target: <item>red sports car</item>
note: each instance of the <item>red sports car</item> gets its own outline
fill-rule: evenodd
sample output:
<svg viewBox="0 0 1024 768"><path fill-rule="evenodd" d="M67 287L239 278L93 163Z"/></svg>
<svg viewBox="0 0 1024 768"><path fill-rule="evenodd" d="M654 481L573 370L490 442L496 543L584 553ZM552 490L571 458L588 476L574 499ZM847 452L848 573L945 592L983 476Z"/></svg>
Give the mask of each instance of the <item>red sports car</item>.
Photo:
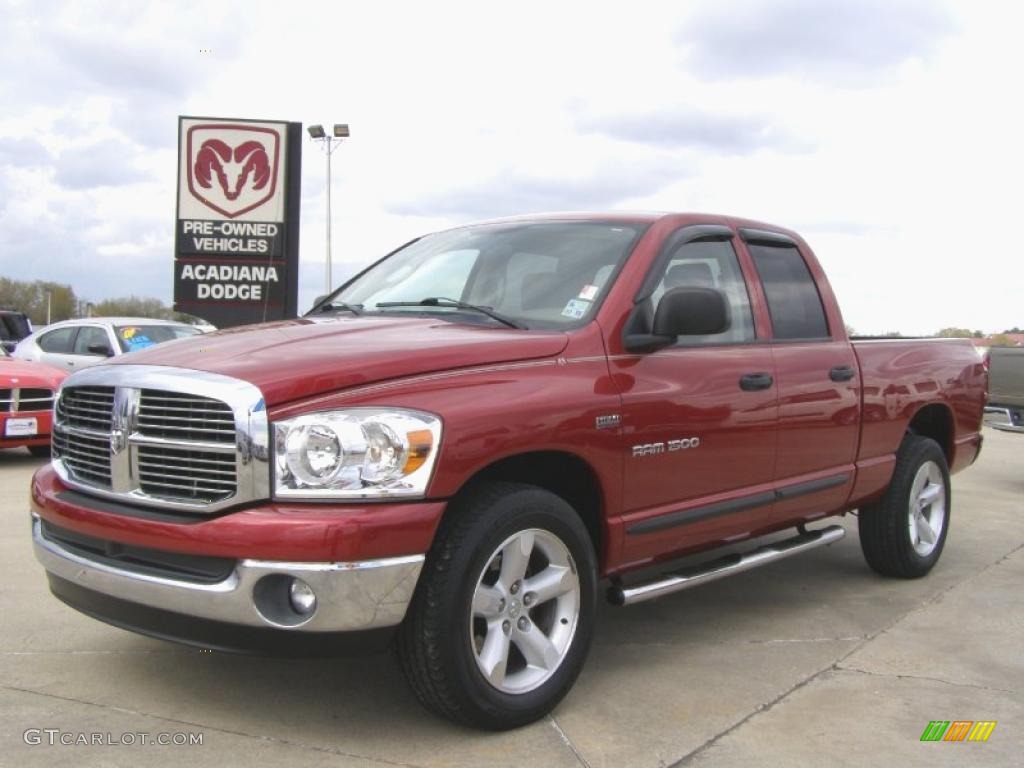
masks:
<svg viewBox="0 0 1024 768"><path fill-rule="evenodd" d="M43 364L12 359L4 353L0 355L0 448L12 448L25 446L33 455L43 457L49 455L50 436L54 395L60 383L66 376L65 372Z"/></svg>

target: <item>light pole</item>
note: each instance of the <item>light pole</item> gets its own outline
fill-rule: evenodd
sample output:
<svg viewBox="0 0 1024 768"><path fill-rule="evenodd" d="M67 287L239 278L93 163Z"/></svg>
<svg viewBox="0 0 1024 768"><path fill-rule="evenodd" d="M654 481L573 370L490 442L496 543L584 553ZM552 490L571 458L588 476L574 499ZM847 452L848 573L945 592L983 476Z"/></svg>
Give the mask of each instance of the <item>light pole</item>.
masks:
<svg viewBox="0 0 1024 768"><path fill-rule="evenodd" d="M312 140L319 142L326 155L326 253L325 280L325 294L329 294L332 290L332 258L331 235L331 156L343 139L350 136L348 124L334 124L332 136L327 135L322 125L316 124L308 126L307 130Z"/></svg>

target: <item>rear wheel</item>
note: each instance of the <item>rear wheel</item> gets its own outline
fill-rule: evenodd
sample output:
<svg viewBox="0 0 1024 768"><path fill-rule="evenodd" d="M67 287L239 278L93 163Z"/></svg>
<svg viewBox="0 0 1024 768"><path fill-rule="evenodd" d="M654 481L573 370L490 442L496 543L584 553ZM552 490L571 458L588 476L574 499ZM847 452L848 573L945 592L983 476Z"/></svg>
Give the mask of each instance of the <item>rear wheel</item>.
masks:
<svg viewBox="0 0 1024 768"><path fill-rule="evenodd" d="M28 449L32 456L39 458L50 458L50 445L43 445L41 446L28 446Z"/></svg>
<svg viewBox="0 0 1024 768"><path fill-rule="evenodd" d="M926 575L939 559L947 536L951 506L949 473L944 453L933 439L908 434L904 439L899 450L892 480L881 500L860 510L858 521L862 551L868 564L877 572L883 575L907 578L916 578Z"/></svg>
<svg viewBox="0 0 1024 768"><path fill-rule="evenodd" d="M589 535L576 512L561 498L540 488L512 483L497 483L473 490L452 503L425 564L414 599L398 637L398 650L404 673L420 702L442 716L487 729L509 729L536 720L551 710L569 690L583 665L590 643L596 602L596 561Z"/></svg>

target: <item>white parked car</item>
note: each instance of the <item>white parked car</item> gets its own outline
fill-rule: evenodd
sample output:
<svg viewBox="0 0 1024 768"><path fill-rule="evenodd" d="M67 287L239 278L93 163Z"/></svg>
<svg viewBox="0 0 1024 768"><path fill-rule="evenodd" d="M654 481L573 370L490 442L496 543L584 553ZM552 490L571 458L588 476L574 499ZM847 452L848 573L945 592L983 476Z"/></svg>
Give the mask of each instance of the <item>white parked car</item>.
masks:
<svg viewBox="0 0 1024 768"><path fill-rule="evenodd" d="M81 368L96 364L110 357L121 355L167 341L200 334L200 329L184 323L146 318L116 317L98 317L70 320L54 323L31 334L18 343L12 356L16 358L44 363L64 370Z"/></svg>

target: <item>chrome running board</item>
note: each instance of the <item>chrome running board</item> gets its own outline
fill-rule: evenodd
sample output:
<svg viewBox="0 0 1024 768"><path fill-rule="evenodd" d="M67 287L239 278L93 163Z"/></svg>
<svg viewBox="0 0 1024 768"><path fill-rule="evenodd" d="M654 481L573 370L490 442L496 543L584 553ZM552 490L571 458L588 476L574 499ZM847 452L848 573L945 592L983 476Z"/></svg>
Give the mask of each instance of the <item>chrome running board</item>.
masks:
<svg viewBox="0 0 1024 768"><path fill-rule="evenodd" d="M607 595L609 602L620 607L653 599L723 578L783 559L842 539L846 533L844 527L833 525L816 531L805 531L792 538L768 544L745 554L730 554L715 560L668 574L659 580L631 587L615 585L609 588Z"/></svg>

